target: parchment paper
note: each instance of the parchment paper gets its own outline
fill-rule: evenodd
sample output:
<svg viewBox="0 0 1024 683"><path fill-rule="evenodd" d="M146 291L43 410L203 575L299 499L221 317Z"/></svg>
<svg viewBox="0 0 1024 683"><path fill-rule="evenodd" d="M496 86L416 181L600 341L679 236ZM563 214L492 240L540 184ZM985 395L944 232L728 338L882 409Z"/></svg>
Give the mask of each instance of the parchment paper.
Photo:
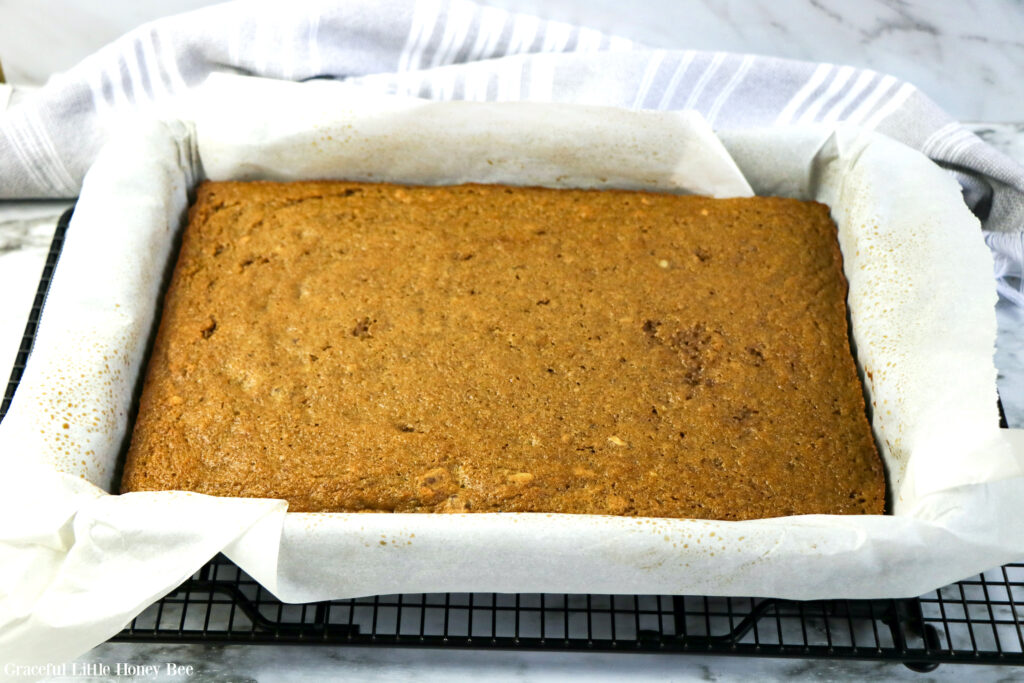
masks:
<svg viewBox="0 0 1024 683"><path fill-rule="evenodd" d="M689 113L645 113L564 105L445 103L375 97L340 84L287 84L218 77L175 120L138 125L108 147L88 174L50 292L30 362L0 436L0 662L52 662L71 658L116 633L127 621L221 550L283 601L311 601L383 593L457 591L596 593L675 593L816 599L913 596L1024 555L1022 434L997 428L993 355L995 324L991 257L953 179L918 153L882 137L849 129L779 129L723 133L724 148L703 121ZM163 280L193 185L200 179L329 177L436 183L467 181L688 191L725 196L775 194L827 201L840 228L857 356L873 406L873 423L889 472L894 514L886 516L810 516L730 522L533 514L286 514L283 501L214 498L179 492L109 495Z"/></svg>

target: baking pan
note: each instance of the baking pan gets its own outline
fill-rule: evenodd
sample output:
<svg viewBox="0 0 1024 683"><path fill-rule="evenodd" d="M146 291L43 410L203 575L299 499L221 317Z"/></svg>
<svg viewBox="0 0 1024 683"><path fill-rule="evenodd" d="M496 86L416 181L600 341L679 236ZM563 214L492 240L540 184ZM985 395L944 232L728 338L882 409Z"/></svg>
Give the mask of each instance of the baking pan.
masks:
<svg viewBox="0 0 1024 683"><path fill-rule="evenodd" d="M449 593L391 595L294 605L280 602L221 554L217 556L181 585L130 622L113 640L143 642L318 644L402 647L611 652L686 653L765 657L868 660L899 662L916 671L931 671L941 663L1024 665L1024 631L1017 610L1024 602L1024 564L1009 564L913 599L800 601L774 599L652 595ZM53 270L59 257L73 208L60 217L0 410L0 420L5 415L27 362Z"/></svg>

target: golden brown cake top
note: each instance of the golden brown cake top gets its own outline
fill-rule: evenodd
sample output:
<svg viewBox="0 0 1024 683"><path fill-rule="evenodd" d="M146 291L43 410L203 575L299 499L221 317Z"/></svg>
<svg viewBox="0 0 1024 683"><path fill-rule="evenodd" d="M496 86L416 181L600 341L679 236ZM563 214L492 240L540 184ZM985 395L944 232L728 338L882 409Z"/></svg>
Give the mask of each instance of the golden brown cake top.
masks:
<svg viewBox="0 0 1024 683"><path fill-rule="evenodd" d="M200 188L165 304L125 470L123 490L182 489L212 494L286 498L292 511L530 511L737 519L808 513L882 513L885 486L847 338L845 286L834 226L824 205L777 198L715 199L636 192L564 190L491 186L421 187L335 182L293 183L206 183Z"/></svg>

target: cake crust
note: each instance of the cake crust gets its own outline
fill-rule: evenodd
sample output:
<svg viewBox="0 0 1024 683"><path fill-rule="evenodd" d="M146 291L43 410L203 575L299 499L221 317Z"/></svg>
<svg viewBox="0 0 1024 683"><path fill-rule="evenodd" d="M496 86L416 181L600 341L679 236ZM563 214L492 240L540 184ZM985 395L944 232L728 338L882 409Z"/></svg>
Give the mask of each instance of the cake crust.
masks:
<svg viewBox="0 0 1024 683"><path fill-rule="evenodd" d="M284 498L292 511L474 512L529 511L739 520L812 513L882 514L886 487L847 337L845 280L833 222L825 205L778 198L714 199L640 192L565 190L475 185L424 187L342 182L207 183L200 186L168 291L122 479L122 491L182 489L213 495Z"/></svg>

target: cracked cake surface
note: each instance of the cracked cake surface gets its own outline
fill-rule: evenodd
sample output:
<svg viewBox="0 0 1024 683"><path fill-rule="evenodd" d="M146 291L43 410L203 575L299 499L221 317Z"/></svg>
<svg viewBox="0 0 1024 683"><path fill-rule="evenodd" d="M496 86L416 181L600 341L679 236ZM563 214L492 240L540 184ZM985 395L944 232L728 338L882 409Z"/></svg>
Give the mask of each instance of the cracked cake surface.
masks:
<svg viewBox="0 0 1024 683"><path fill-rule="evenodd" d="M292 511L475 512L522 511L735 519L814 513L883 513L886 486L848 341L844 279L834 223L822 204L777 198L718 199L627 191L562 190L476 185L421 187L345 182L209 182L200 186L165 301L125 467L122 491L185 489L213 495L284 498Z"/></svg>

